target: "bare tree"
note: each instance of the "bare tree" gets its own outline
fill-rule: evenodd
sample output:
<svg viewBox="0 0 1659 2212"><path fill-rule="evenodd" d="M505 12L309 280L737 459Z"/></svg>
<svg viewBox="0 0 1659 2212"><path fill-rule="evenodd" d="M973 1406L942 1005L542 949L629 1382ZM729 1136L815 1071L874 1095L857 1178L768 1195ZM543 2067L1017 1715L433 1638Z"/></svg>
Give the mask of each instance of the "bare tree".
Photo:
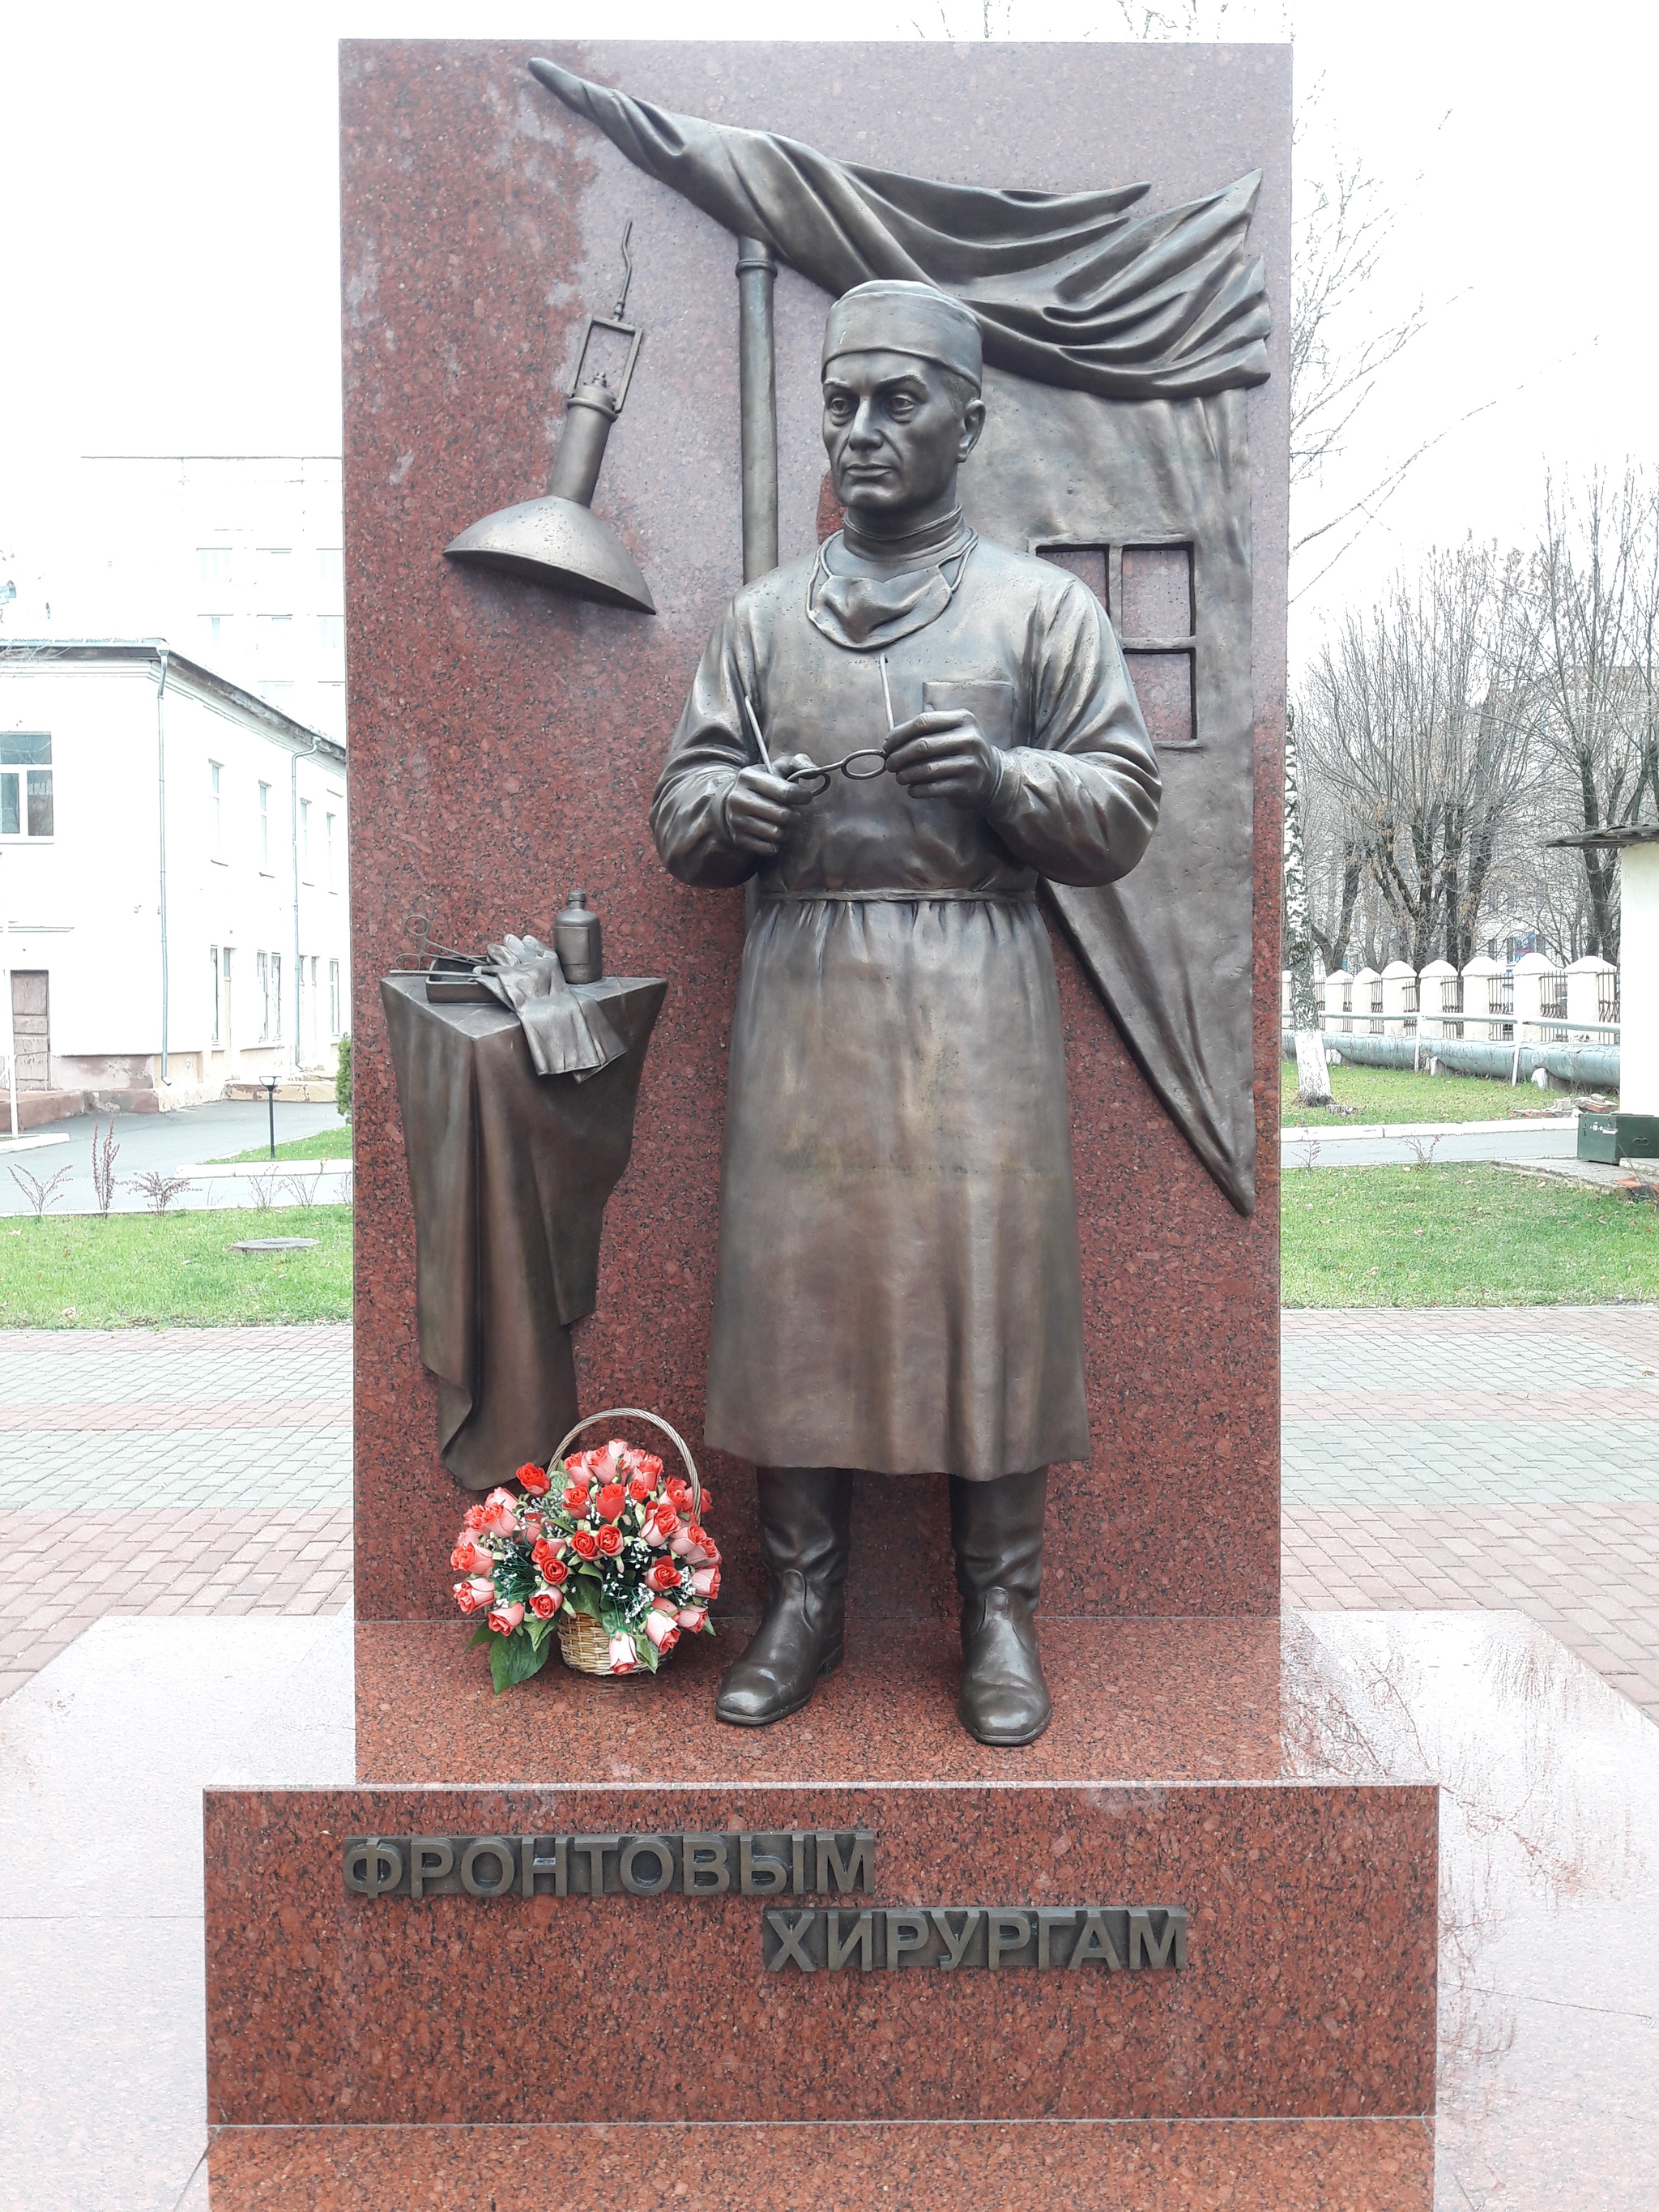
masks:
<svg viewBox="0 0 1659 2212"><path fill-rule="evenodd" d="M1535 683L1541 706L1540 733L1552 768L1558 828L1595 830L1637 819L1645 791L1659 808L1659 486L1642 468L1630 464L1616 484L1597 472L1578 491L1551 482L1547 488L1545 518L1530 571L1536 630ZM1617 963L1620 942L1618 872L1613 854L1586 850L1580 858L1589 910L1586 949Z"/></svg>
<svg viewBox="0 0 1659 2212"><path fill-rule="evenodd" d="M1461 969L1474 955L1478 922L1494 868L1533 789L1537 707L1529 678L1530 612L1517 561L1470 545L1454 554L1434 554L1419 580L1396 579L1385 600L1367 616L1351 611L1315 658L1301 707L1303 751L1334 799L1346 834L1395 922L1413 968L1440 956Z"/></svg>

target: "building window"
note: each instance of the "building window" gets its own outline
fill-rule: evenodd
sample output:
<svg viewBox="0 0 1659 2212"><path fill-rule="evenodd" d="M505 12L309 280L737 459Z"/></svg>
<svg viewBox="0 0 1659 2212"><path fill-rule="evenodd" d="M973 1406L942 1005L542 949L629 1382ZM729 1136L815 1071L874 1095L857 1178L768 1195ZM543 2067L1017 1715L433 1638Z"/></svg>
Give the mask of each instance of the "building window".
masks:
<svg viewBox="0 0 1659 2212"><path fill-rule="evenodd" d="M280 1042L283 1036L283 995L282 992L283 961L281 953L272 952L270 957L270 1042Z"/></svg>
<svg viewBox="0 0 1659 2212"><path fill-rule="evenodd" d="M214 858L222 859L223 855L222 763L210 761L211 854Z"/></svg>
<svg viewBox="0 0 1659 2212"><path fill-rule="evenodd" d="M271 785L261 781L258 785L258 837L259 865L262 872L270 872L270 805Z"/></svg>
<svg viewBox="0 0 1659 2212"><path fill-rule="evenodd" d="M291 673L293 659L293 617L291 614L260 613L258 617L261 666L278 674Z"/></svg>
<svg viewBox="0 0 1659 2212"><path fill-rule="evenodd" d="M48 839L55 835L51 736L47 733L15 733L0 736L0 837Z"/></svg>
<svg viewBox="0 0 1659 2212"><path fill-rule="evenodd" d="M319 647L325 653L336 653L343 650L343 617L337 614L324 614L318 617L319 639Z"/></svg>
<svg viewBox="0 0 1659 2212"><path fill-rule="evenodd" d="M231 581L231 550L228 546L198 548L199 580L204 586L228 586Z"/></svg>
<svg viewBox="0 0 1659 2212"><path fill-rule="evenodd" d="M336 816L332 811L325 813L325 887L331 892L336 890Z"/></svg>
<svg viewBox="0 0 1659 2212"><path fill-rule="evenodd" d="M258 549L261 591L287 596L292 573L292 549L269 547Z"/></svg>
<svg viewBox="0 0 1659 2212"><path fill-rule="evenodd" d="M337 1040L341 1034L340 963L337 958L331 958L328 964L329 1000L329 1021L331 1039Z"/></svg>
<svg viewBox="0 0 1659 2212"><path fill-rule="evenodd" d="M210 957L212 977L212 1023L211 1042L216 1048L222 1044L222 1004L220 957L219 947L212 945L210 948Z"/></svg>
<svg viewBox="0 0 1659 2212"><path fill-rule="evenodd" d="M260 996L261 1020L259 1040L262 1043L270 1042L271 1006L269 955L261 950L256 954L256 978Z"/></svg>
<svg viewBox="0 0 1659 2212"><path fill-rule="evenodd" d="M228 634L233 617L228 614L212 613L198 616L198 626L203 634L204 651L215 654L228 649Z"/></svg>
<svg viewBox="0 0 1659 2212"><path fill-rule="evenodd" d="M302 798L299 802L299 841L301 878L308 883L311 879L310 824L312 801Z"/></svg>
<svg viewBox="0 0 1659 2212"><path fill-rule="evenodd" d="M319 548L317 553L319 589L325 595L338 597L343 590L343 548Z"/></svg>

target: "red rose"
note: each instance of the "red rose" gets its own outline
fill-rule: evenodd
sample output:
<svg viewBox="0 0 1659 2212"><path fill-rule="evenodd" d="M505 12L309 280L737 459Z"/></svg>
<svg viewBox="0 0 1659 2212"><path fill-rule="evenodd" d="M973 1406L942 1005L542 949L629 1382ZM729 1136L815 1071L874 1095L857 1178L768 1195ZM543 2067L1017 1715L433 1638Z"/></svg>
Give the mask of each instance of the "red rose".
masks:
<svg viewBox="0 0 1659 2212"><path fill-rule="evenodd" d="M650 1479L653 1484L660 1479L663 1470L663 1462L659 1457L653 1454L641 1453L638 1459L639 1471L642 1475Z"/></svg>
<svg viewBox="0 0 1659 2212"><path fill-rule="evenodd" d="M678 1513L690 1510L690 1492L683 1479L676 1478L668 1484L665 1495L674 1504Z"/></svg>
<svg viewBox="0 0 1659 2212"><path fill-rule="evenodd" d="M702 1488L700 1494L700 1515L705 1519L712 1504L712 1498L707 1489Z"/></svg>
<svg viewBox="0 0 1659 2212"><path fill-rule="evenodd" d="M678 1588L680 1581L680 1570L677 1562L671 1559L660 1559L652 1566L646 1577L647 1586L654 1590L665 1592Z"/></svg>
<svg viewBox="0 0 1659 2212"><path fill-rule="evenodd" d="M678 1514L673 1504L665 1498L658 1502L653 1509L652 1518L656 1527L665 1537L673 1534L678 1524Z"/></svg>
<svg viewBox="0 0 1659 2212"><path fill-rule="evenodd" d="M613 1557L621 1552L623 1540L620 1532L613 1523L608 1523L598 1532L596 1540L599 1552L607 1557Z"/></svg>
<svg viewBox="0 0 1659 2212"><path fill-rule="evenodd" d="M464 1532L451 1556L452 1569L465 1575L487 1577L492 1575L495 1565L492 1556L467 1532Z"/></svg>
<svg viewBox="0 0 1659 2212"><path fill-rule="evenodd" d="M552 1618L563 1601L558 1590L538 1590L530 1600L530 1610L539 1618L545 1620Z"/></svg>
<svg viewBox="0 0 1659 2212"><path fill-rule="evenodd" d="M600 1519L613 1522L620 1516L627 1503L626 1492L620 1484L611 1483L606 1485L599 1491L594 1510Z"/></svg>
<svg viewBox="0 0 1659 2212"><path fill-rule="evenodd" d="M576 1529L570 1540L571 1547L583 1560L593 1559L599 1550L599 1540L591 1529L584 1528Z"/></svg>
<svg viewBox="0 0 1659 2212"><path fill-rule="evenodd" d="M631 1479L627 1487L629 1498L636 1504L644 1504L651 1496L653 1486L651 1480L642 1476L636 1475Z"/></svg>
<svg viewBox="0 0 1659 2212"><path fill-rule="evenodd" d="M532 1562L546 1580L555 1583L564 1579L568 1570L553 1543L544 1538L534 1546L532 1554Z"/></svg>
<svg viewBox="0 0 1659 2212"><path fill-rule="evenodd" d="M464 1526L466 1529L476 1531L482 1527L484 1516L484 1510L482 1504L476 1504L466 1510L464 1518Z"/></svg>
<svg viewBox="0 0 1659 2212"><path fill-rule="evenodd" d="M503 1635L512 1635L522 1623L525 1608L521 1603L516 1602L504 1606L497 1605L488 1615L488 1626L494 1632Z"/></svg>
<svg viewBox="0 0 1659 2212"><path fill-rule="evenodd" d="M523 1491L533 1496L544 1495L550 1487L550 1477L544 1468L532 1463L520 1467L516 1478Z"/></svg>
<svg viewBox="0 0 1659 2212"><path fill-rule="evenodd" d="M563 1503L567 1510L574 1516L580 1516L586 1510L588 1490L585 1482L574 1483L563 1492Z"/></svg>

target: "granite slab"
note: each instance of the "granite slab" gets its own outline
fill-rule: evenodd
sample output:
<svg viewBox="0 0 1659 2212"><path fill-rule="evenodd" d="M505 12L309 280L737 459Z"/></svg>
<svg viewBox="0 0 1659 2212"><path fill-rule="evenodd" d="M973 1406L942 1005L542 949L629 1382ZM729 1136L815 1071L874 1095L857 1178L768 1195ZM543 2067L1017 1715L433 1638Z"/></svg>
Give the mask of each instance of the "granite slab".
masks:
<svg viewBox="0 0 1659 2212"><path fill-rule="evenodd" d="M734 240L537 87L520 42L347 41L342 54L345 561L350 658L357 1238L357 1611L362 1618L441 1617L459 1497L431 1450L434 1386L416 1352L413 1233L377 978L411 959L418 915L443 943L480 945L507 927L545 931L569 884L582 883L603 917L611 969L671 979L640 1095L633 1161L609 1206L595 1315L573 1332L580 1403L653 1407L695 1443L701 1435L729 1020L744 930L741 895L693 892L660 868L646 830L649 794L707 631L740 577ZM1147 208L1172 207L1259 167L1265 176L1250 234L1275 302L1273 380L1248 397L1254 477L1255 988L1261 1197L1252 1220L1235 1214L1164 1111L1057 931L1081 1231L1092 1462L1054 1470L1048 1595L1061 1613L1271 1615L1278 1603L1277 1324L1279 757L1284 701L1290 64L1288 46L560 40L539 48L586 76L712 118L781 131L859 162L966 182L1062 189L1147 179ZM611 437L594 505L639 559L658 603L654 617L587 605L443 559L442 546L478 517L544 490L583 313L614 301L623 225L633 221L630 311L647 333L627 408ZM776 283L781 555L793 559L827 526L817 383L824 296L787 270ZM861 1484L854 1592L894 1615L922 1619L949 1602L942 1481ZM763 1584L747 1471L709 1456L731 1603L756 1605Z"/></svg>

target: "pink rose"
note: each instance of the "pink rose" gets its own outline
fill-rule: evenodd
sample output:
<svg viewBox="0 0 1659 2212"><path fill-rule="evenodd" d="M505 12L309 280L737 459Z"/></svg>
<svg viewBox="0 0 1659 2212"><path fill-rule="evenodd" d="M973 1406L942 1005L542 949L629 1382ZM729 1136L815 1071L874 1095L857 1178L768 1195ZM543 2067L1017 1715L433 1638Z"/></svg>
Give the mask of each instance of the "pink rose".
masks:
<svg viewBox="0 0 1659 2212"><path fill-rule="evenodd" d="M516 1602L492 1609L488 1617L488 1625L490 1630L501 1635L509 1635L520 1626L524 1619L525 1608L522 1603Z"/></svg>
<svg viewBox="0 0 1659 2212"><path fill-rule="evenodd" d="M487 1578L475 1578L453 1585L453 1594L459 1608L464 1615L470 1614L490 1604L495 1595L493 1581Z"/></svg>
<svg viewBox="0 0 1659 2212"><path fill-rule="evenodd" d="M660 1548L668 1542L668 1533L653 1517L647 1516L639 1532L638 1540L655 1548Z"/></svg>
<svg viewBox="0 0 1659 2212"><path fill-rule="evenodd" d="M624 1674L635 1670L638 1661L631 1636L618 1634L611 1638L609 1646L609 1658L611 1672L616 1674Z"/></svg>
<svg viewBox="0 0 1659 2212"><path fill-rule="evenodd" d="M543 1516L538 1513L526 1513L521 1518L520 1533L526 1539L533 1542L544 1536L545 1523Z"/></svg>
<svg viewBox="0 0 1659 2212"><path fill-rule="evenodd" d="M718 1566L706 1566L698 1569L691 1577L694 1594L710 1601L719 1595L720 1579L720 1572Z"/></svg>
<svg viewBox="0 0 1659 2212"><path fill-rule="evenodd" d="M451 1558L452 1569L465 1575L488 1577L493 1573L494 1562L490 1555L469 1532L463 1531Z"/></svg>
<svg viewBox="0 0 1659 2212"><path fill-rule="evenodd" d="M685 1557L700 1549L692 1535L690 1523L681 1521L671 1538L671 1548L678 1555Z"/></svg>
<svg viewBox="0 0 1659 2212"><path fill-rule="evenodd" d="M680 1630L670 1617L654 1608L645 1616L644 1626L647 1636L658 1650L665 1655L672 1650L680 1638Z"/></svg>
<svg viewBox="0 0 1659 2212"><path fill-rule="evenodd" d="M562 1601L561 1592L556 1589L544 1589L538 1591L530 1600L530 1609L538 1619L550 1620L557 1611Z"/></svg>
<svg viewBox="0 0 1659 2212"><path fill-rule="evenodd" d="M501 1536L511 1536L516 1530L518 1524L514 1499L507 1491L499 1488L490 1493L484 1503L478 1525L481 1533Z"/></svg>
<svg viewBox="0 0 1659 2212"><path fill-rule="evenodd" d="M706 1617L706 1608L693 1607L679 1608L676 1614L677 1625L683 1630L691 1634L702 1631Z"/></svg>

